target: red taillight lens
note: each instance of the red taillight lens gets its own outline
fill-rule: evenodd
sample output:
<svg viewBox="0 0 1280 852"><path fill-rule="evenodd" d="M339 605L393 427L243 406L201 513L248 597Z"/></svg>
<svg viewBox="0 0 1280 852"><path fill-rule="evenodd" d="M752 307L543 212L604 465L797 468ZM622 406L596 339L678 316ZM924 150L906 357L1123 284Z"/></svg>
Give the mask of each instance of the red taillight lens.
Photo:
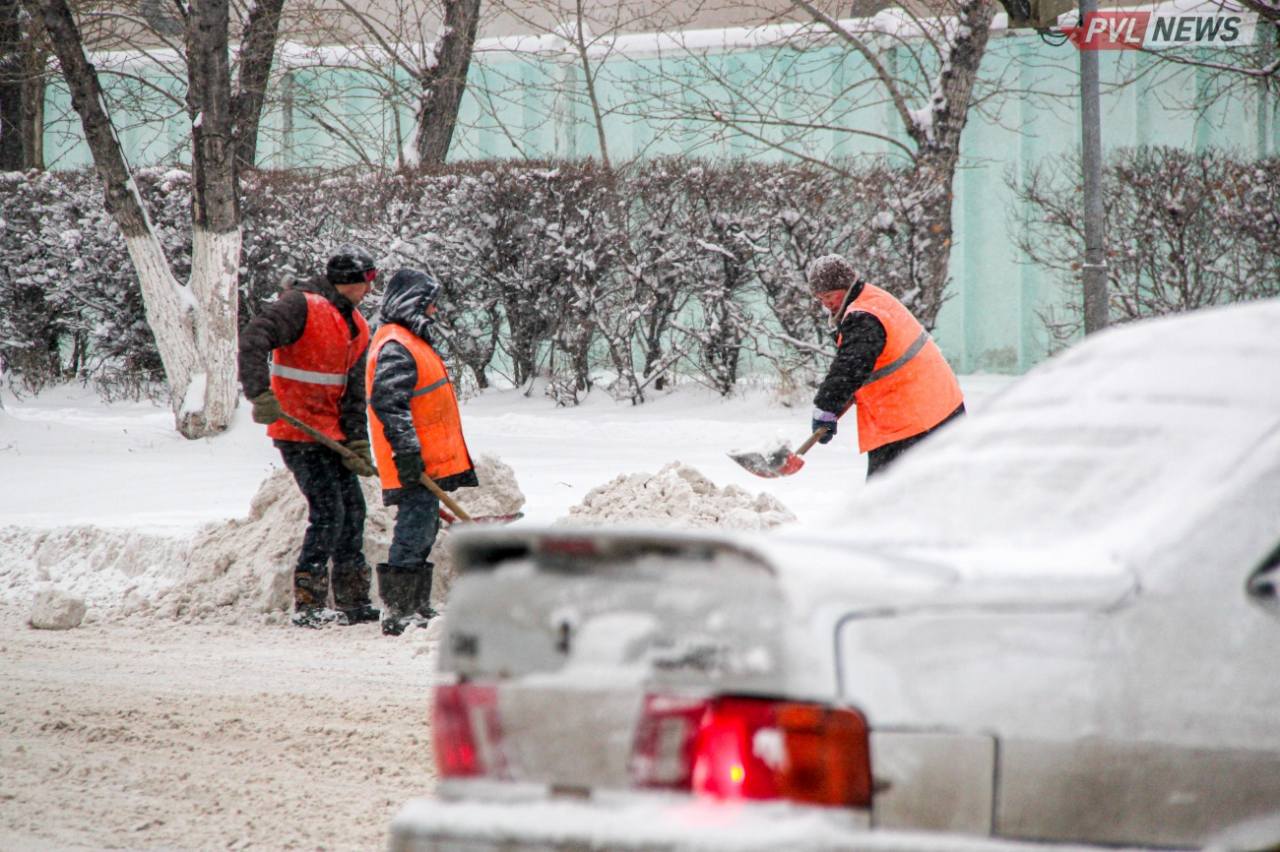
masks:
<svg viewBox="0 0 1280 852"><path fill-rule="evenodd" d="M464 683L439 686L435 688L432 728L434 754L439 774L443 777L499 776L504 768L500 750L501 736L497 711L497 696L494 687Z"/></svg>
<svg viewBox="0 0 1280 852"><path fill-rule="evenodd" d="M802 704L788 704L778 707L777 724L784 733L787 763L779 778L779 789L782 796L790 800L830 805L871 806L872 780L870 765L869 732L864 718L857 710Z"/></svg>
<svg viewBox="0 0 1280 852"><path fill-rule="evenodd" d="M637 733L632 758L632 774L637 786L687 790L720 799L783 799L814 804L865 807L872 801L868 730L864 718L856 710L760 699L727 697L691 700L649 695Z"/></svg>
<svg viewBox="0 0 1280 852"><path fill-rule="evenodd" d="M778 799L777 775L784 763L781 733L776 726L774 705L769 702L749 699L722 698L711 701L696 734L691 779L693 791L722 799Z"/></svg>

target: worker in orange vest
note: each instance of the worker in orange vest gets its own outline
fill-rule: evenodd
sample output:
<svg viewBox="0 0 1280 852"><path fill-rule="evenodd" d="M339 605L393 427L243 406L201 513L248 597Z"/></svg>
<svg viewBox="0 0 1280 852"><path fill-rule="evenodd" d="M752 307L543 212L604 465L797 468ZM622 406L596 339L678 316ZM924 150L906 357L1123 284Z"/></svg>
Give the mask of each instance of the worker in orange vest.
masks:
<svg viewBox="0 0 1280 852"><path fill-rule="evenodd" d="M293 625L309 627L377 620L380 614L372 605L370 569L362 550L366 507L357 476L373 476L365 414L364 367L370 328L355 306L369 293L377 273L372 256L359 247L344 244L328 259L325 275L286 283L284 292L239 332L239 375L245 395L252 402L254 422L263 423L308 503L308 525L293 576L294 606ZM355 458L340 456L282 418L284 412L342 444L355 453ZM333 564L333 609L328 608L330 559Z"/></svg>
<svg viewBox="0 0 1280 852"><path fill-rule="evenodd" d="M862 280L848 262L840 255L828 255L814 260L806 273L811 291L830 314L836 329L837 353L815 397L811 431L828 430L819 440L826 444L836 435L837 421L852 405L856 405L859 451L868 455L867 478L884 471L897 457L944 424L963 415L965 408L959 383L935 342L909 310L889 293Z"/></svg>
<svg viewBox="0 0 1280 852"><path fill-rule="evenodd" d="M377 566L378 585L383 605L381 627L384 635L400 635L409 625L421 625L436 614L430 606L433 566L428 557L438 535L440 502L422 483L424 473L446 491L479 483L463 436L457 398L443 362L431 344L430 330L441 285L427 273L408 268L397 271L388 283L380 311L381 322L372 340L366 371L370 431L385 504L398 506L388 561Z"/></svg>

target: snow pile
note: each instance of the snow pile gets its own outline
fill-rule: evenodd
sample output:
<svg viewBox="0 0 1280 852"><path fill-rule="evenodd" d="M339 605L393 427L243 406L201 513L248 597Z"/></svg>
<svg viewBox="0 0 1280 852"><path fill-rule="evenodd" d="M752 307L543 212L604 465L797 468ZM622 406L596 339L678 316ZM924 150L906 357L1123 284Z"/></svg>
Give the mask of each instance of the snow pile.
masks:
<svg viewBox="0 0 1280 852"><path fill-rule="evenodd" d="M249 516L207 526L189 540L87 526L46 530L0 527L0 600L16 603L28 601L37 584L46 583L85 600L95 617L145 616L192 621L211 620L226 623L284 622L292 605L292 572L306 527L307 505L289 472L279 469L266 478L251 501ZM510 467L494 457L482 456L475 460L481 487L461 489L451 495L469 512L476 515L517 512L525 501ZM377 479L361 479L368 512L364 532L364 554L372 566L386 559L394 524L394 512L383 505ZM447 594L455 573L440 545L449 534L444 526L431 557L436 566L433 598L438 602Z"/></svg>
<svg viewBox="0 0 1280 852"><path fill-rule="evenodd" d="M795 516L775 497L765 492L754 495L732 484L720 489L697 469L672 461L655 474L639 473L619 476L607 483L591 490L558 524L596 525L627 523L666 527L697 528L719 527L748 530L763 530L796 520Z"/></svg>
<svg viewBox="0 0 1280 852"><path fill-rule="evenodd" d="M81 624L86 613L86 605L82 599L62 591L51 584L42 584L36 592L28 624L37 629L65 630L77 627Z"/></svg>
<svg viewBox="0 0 1280 852"><path fill-rule="evenodd" d="M496 457L483 455L475 459L476 471L482 486L475 488L462 488L450 494L473 517L511 514L520 511L525 503L525 498L518 485L513 469Z"/></svg>
<svg viewBox="0 0 1280 852"><path fill-rule="evenodd" d="M160 591L153 602L143 602L136 608L145 609L149 603L159 617L201 620L212 617L225 621L242 622L254 616L273 615L269 620L282 620L292 604L292 569L298 555L306 527L307 506L289 471L281 469L267 477L252 500L248 517L204 527L190 543L188 560L181 579L174 585ZM375 479L360 479L368 511L364 531L364 551L371 564L384 560L389 546L393 515L383 506Z"/></svg>

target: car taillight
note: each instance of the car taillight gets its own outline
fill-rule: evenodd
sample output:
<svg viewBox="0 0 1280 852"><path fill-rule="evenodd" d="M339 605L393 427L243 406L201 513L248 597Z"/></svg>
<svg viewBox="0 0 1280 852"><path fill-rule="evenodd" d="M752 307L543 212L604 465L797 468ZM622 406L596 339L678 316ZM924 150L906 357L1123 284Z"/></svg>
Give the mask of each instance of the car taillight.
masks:
<svg viewBox="0 0 1280 852"><path fill-rule="evenodd" d="M813 704L738 697L687 699L649 695L637 730L632 757L632 777L637 786L683 790L720 799L781 799L814 804L859 807L871 805L869 738L865 720L857 710Z"/></svg>
<svg viewBox="0 0 1280 852"><path fill-rule="evenodd" d="M437 686L434 693L434 707L432 723L433 748L439 774L444 777L498 776L505 770L500 750L501 734L497 711L497 692L492 686L463 683Z"/></svg>

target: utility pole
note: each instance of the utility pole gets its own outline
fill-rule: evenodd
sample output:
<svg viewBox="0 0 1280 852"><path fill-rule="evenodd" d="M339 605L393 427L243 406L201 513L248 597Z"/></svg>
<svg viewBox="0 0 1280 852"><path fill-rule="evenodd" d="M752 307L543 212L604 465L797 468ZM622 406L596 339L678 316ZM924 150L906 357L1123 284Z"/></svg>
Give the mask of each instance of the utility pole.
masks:
<svg viewBox="0 0 1280 852"><path fill-rule="evenodd" d="M1084 203L1085 254L1083 268L1083 308L1084 330L1087 336L1108 326L1108 280L1105 247L1105 218L1102 194L1102 154L1098 51L1080 49L1082 160ZM1087 26L1091 17L1097 10L1097 0L1080 0L1079 7L1081 26Z"/></svg>

